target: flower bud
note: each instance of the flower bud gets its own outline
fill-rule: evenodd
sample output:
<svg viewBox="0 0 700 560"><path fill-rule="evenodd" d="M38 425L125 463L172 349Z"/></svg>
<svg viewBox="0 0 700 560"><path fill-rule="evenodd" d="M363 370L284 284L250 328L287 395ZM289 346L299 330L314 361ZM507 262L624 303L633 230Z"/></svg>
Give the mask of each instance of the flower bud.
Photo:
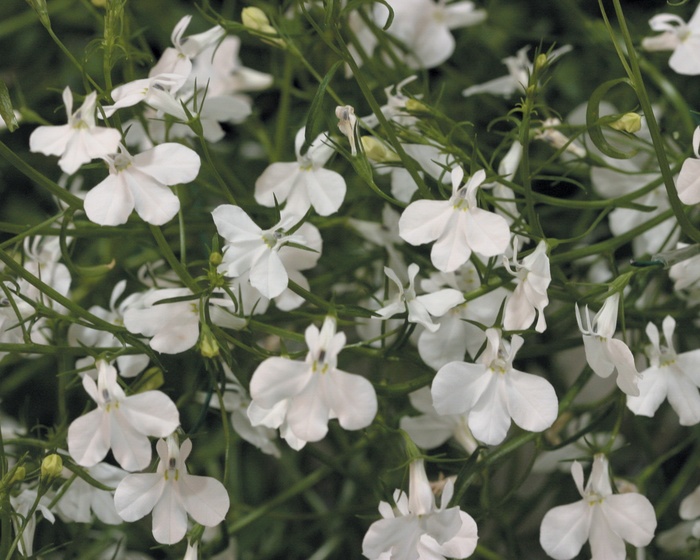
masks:
<svg viewBox="0 0 700 560"><path fill-rule="evenodd" d="M623 115L617 120L609 124L610 127L616 130L629 133L637 133L641 128L641 117L638 113L632 112L628 112Z"/></svg>
<svg viewBox="0 0 700 560"><path fill-rule="evenodd" d="M541 71L546 65L548 60L547 57L546 53L540 53L536 58L534 64L534 70L536 73Z"/></svg>
<svg viewBox="0 0 700 560"><path fill-rule="evenodd" d="M12 473L12 476L9 482L8 486L16 482L20 482L24 480L26 476L26 468L22 465L18 465Z"/></svg>
<svg viewBox="0 0 700 560"><path fill-rule="evenodd" d="M399 156L382 142L374 137L370 136L362 136L361 141L363 149L368 158L377 163L387 163L400 161Z"/></svg>
<svg viewBox="0 0 700 560"><path fill-rule="evenodd" d="M241 16L242 24L252 30L265 35L278 36L277 32L270 24L270 22L267 16L260 8L254 7L247 7L242 10ZM267 39L264 41L271 44L275 44L279 46L284 46L284 41L278 38L276 39Z"/></svg>
<svg viewBox="0 0 700 560"><path fill-rule="evenodd" d="M164 383L163 371L158 367L154 366L146 370L142 377L142 382L138 388L138 392L140 393L151 390L155 390L161 387Z"/></svg>
<svg viewBox="0 0 700 560"><path fill-rule="evenodd" d="M41 464L41 478L49 481L61 475L63 468L63 463L61 457L56 453L45 456Z"/></svg>
<svg viewBox="0 0 700 560"><path fill-rule="evenodd" d="M206 358L213 358L219 356L219 344L209 326L203 323L202 322L199 343L199 349L202 356Z"/></svg>
<svg viewBox="0 0 700 560"><path fill-rule="evenodd" d="M428 112L428 108L425 104L418 100L409 98L405 102L405 107L407 111L414 112Z"/></svg>
<svg viewBox="0 0 700 560"><path fill-rule="evenodd" d="M209 259L209 263L214 266L216 266L220 265L223 259L223 258L221 253L217 251L213 251L210 255Z"/></svg>

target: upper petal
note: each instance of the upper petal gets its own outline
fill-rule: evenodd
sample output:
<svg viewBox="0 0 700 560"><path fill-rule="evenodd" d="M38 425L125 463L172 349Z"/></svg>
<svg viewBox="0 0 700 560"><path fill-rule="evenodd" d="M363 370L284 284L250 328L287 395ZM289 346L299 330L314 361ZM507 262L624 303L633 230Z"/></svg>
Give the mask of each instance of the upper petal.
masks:
<svg viewBox="0 0 700 560"><path fill-rule="evenodd" d="M568 560L573 558L578 554L589 535L591 521L592 507L582 500L571 504L556 507L548 511L543 518L540 529L540 544L547 554L556 560Z"/></svg>
<svg viewBox="0 0 700 560"><path fill-rule="evenodd" d="M252 398L260 406L266 409L271 408L281 401L293 397L300 393L309 382L312 375L313 375L308 363L295 361L279 357L271 357L263 361L256 369L250 383L250 393Z"/></svg>

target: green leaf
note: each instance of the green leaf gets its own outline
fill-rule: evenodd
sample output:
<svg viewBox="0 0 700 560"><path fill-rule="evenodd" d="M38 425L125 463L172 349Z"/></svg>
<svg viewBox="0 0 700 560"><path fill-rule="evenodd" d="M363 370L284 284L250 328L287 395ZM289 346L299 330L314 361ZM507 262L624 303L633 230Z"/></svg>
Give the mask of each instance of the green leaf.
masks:
<svg viewBox="0 0 700 560"><path fill-rule="evenodd" d="M615 159L628 159L636 155L637 150L632 150L628 152L621 151L610 144L605 137L603 133L602 126L614 121L618 116L600 118L599 106L604 97L610 89L620 84L626 84L635 89L632 81L627 78L620 78L613 80L607 81L596 88L592 94L589 100L586 113L586 122L589 135L595 146L604 154Z"/></svg>
<svg viewBox="0 0 700 560"><path fill-rule="evenodd" d="M17 119L14 112L8 89L4 81L0 80L0 115L5 123L9 131L12 132L18 128L19 126Z"/></svg>
<svg viewBox="0 0 700 560"><path fill-rule="evenodd" d="M317 91L311 103L305 127L305 141L301 149L302 154L306 152L313 141L322 131L324 127L322 124L322 104L325 92L333 76L339 67L342 65L343 61L339 59L331 68L320 83Z"/></svg>

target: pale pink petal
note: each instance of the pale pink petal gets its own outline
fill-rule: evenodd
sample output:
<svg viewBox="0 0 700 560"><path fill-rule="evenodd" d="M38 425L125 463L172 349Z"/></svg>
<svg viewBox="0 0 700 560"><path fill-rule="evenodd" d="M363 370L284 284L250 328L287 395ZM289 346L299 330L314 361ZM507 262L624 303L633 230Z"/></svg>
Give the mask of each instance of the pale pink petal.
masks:
<svg viewBox="0 0 700 560"><path fill-rule="evenodd" d="M364 428L370 425L377 412L377 399L375 391L371 383L366 379L359 375L347 373L339 370L333 370L322 375L323 394L333 415L338 418L340 425L347 430L356 430Z"/></svg>
<svg viewBox="0 0 700 560"><path fill-rule="evenodd" d="M156 504L160 499L166 484L163 474L158 473L128 474L117 487L114 496L114 503L118 514L124 521L131 522L139 520L151 512Z"/></svg>
<svg viewBox="0 0 700 560"><path fill-rule="evenodd" d="M583 500L570 504L556 507L548 511L543 518L540 528L540 544L547 554L556 560L569 560L574 558L579 552L588 538L592 517L593 508Z"/></svg>
<svg viewBox="0 0 700 560"><path fill-rule="evenodd" d="M107 225L114 226L126 223L134 207L134 201L131 190L124 179L124 173L111 174L87 193L84 202L84 210L89 220L100 225Z"/></svg>
<svg viewBox="0 0 700 560"><path fill-rule="evenodd" d="M295 396L300 393L309 382L313 374L309 364L278 357L272 357L263 361L256 369L250 383L250 393L252 398L258 406L267 409L271 408L281 401Z"/></svg>

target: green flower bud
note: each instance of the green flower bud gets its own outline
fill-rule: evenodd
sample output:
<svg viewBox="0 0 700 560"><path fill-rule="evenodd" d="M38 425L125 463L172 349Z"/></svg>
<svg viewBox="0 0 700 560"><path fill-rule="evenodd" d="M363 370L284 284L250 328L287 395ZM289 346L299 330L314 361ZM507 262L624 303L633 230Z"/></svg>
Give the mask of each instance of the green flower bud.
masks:
<svg viewBox="0 0 700 560"><path fill-rule="evenodd" d="M641 117L638 113L632 112L628 112L623 115L617 120L609 124L610 127L616 130L631 133L637 133L641 128Z"/></svg>
<svg viewBox="0 0 700 560"><path fill-rule="evenodd" d="M254 7L247 7L242 10L241 19L244 26L248 27L251 31L258 32L265 35L278 36L277 32L270 24L270 22L267 16L260 8ZM275 39L262 39L268 43L283 47L286 45L283 40L279 38Z"/></svg>
<svg viewBox="0 0 700 560"><path fill-rule="evenodd" d="M218 342L208 325L202 323L201 328L201 332L199 342L199 349L202 356L208 358L213 358L219 356L219 347Z"/></svg>
<svg viewBox="0 0 700 560"><path fill-rule="evenodd" d="M61 457L56 453L45 456L41 464L41 475L42 479L51 480L60 476L63 469L63 463Z"/></svg>
<svg viewBox="0 0 700 560"><path fill-rule="evenodd" d="M377 163L384 163L401 161L400 160L399 156L382 142L374 137L370 136L362 136L361 141L363 149L368 158Z"/></svg>

